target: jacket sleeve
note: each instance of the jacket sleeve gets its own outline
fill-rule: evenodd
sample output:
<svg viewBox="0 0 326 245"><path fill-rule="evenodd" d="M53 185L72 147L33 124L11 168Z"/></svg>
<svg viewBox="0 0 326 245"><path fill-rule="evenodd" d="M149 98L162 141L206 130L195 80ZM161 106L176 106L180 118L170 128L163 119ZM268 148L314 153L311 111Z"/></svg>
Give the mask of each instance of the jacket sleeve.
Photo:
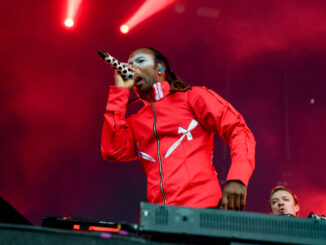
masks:
<svg viewBox="0 0 326 245"><path fill-rule="evenodd" d="M226 101L213 91L202 87L193 87L189 97L190 104L199 122L206 130L218 134L229 146L231 150L231 164L226 181L235 180L240 180L246 187L255 167L255 147L256 143L253 135L247 126L241 114L237 111Z"/></svg>
<svg viewBox="0 0 326 245"><path fill-rule="evenodd" d="M106 108L106 111L104 115L104 121L102 130L101 145L101 152L104 160L113 161L129 161L134 160L138 158L131 128L128 122L125 118L126 110L126 106L129 98L130 90L126 88L118 87L114 86L110 86L110 90L109 97Z"/></svg>

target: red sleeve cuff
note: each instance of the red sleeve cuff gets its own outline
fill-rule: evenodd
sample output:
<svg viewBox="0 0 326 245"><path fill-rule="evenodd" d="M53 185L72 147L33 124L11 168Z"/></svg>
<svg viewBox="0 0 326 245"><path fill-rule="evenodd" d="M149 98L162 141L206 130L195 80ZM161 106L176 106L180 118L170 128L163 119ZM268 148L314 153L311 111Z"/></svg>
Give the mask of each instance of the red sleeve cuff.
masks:
<svg viewBox="0 0 326 245"><path fill-rule="evenodd" d="M232 163L227 176L226 181L236 180L241 181L247 188L249 181L249 180L253 172L254 168L252 167L254 163L251 163L238 161L233 163Z"/></svg>
<svg viewBox="0 0 326 245"><path fill-rule="evenodd" d="M126 106L128 102L130 91L128 88L114 86L110 86L110 89L109 96L106 108L107 111L113 111L125 113L126 109Z"/></svg>

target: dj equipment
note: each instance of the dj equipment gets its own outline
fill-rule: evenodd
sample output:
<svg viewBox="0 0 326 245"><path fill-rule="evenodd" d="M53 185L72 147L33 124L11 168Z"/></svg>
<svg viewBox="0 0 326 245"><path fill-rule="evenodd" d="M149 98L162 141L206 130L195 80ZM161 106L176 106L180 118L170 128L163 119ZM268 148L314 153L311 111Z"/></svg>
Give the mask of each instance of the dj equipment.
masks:
<svg viewBox="0 0 326 245"><path fill-rule="evenodd" d="M268 244L293 244L326 245L326 220L319 218L303 218L288 216L281 216L259 213L213 209L203 209L164 205L158 205L142 202L140 209L140 224L119 223L104 221L93 221L74 218L69 216L60 218L56 217L44 217L42 227L5 224L0 224L0 244L95 244L140 244L144 245L183 244L225 244L229 245Z"/></svg>
<svg viewBox="0 0 326 245"><path fill-rule="evenodd" d="M137 236L127 236L109 232L102 232L98 231L90 232L76 231L53 228L39 227L40 226L4 224L0 223L0 244L3 245L167 245L160 242L149 241Z"/></svg>
<svg viewBox="0 0 326 245"><path fill-rule="evenodd" d="M139 231L142 236L155 240L174 242L189 242L192 244L306 244L313 245L315 244L326 245L326 222L321 220L306 218L273 215L260 213L234 211L214 209L201 209L180 207L180 206L157 205L141 202L141 215Z"/></svg>
<svg viewBox="0 0 326 245"><path fill-rule="evenodd" d="M319 220L323 220L326 221L326 219L325 215L318 215L312 212L310 212L309 216L307 217L312 218Z"/></svg>
<svg viewBox="0 0 326 245"><path fill-rule="evenodd" d="M57 228L69 230L80 231L100 231L107 232L116 233L120 235L125 235L136 234L138 231L138 225L124 222L119 223L106 221L96 221L80 219L75 218L70 216L64 217L44 217L42 224L43 227L53 228Z"/></svg>

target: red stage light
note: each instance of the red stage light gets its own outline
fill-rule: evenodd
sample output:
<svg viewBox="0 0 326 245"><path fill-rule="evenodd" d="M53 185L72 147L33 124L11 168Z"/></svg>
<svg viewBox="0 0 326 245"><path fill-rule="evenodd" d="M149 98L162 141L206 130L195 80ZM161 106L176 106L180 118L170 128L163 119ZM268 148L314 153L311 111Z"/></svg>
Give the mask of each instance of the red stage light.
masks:
<svg viewBox="0 0 326 245"><path fill-rule="evenodd" d="M124 24L120 27L121 32L126 33L122 31L122 27L125 26L129 29L128 30L129 31L138 24L140 23L154 14L162 10L177 0L167 0L163 1L151 0L146 0L144 3L130 19Z"/></svg>
<svg viewBox="0 0 326 245"><path fill-rule="evenodd" d="M121 25L120 30L121 32L125 34L129 31L129 27L126 25Z"/></svg>
<svg viewBox="0 0 326 245"><path fill-rule="evenodd" d="M66 18L64 22L65 26L69 28L71 28L74 24L74 20L78 10L82 1L83 0L67 0L67 13Z"/></svg>
<svg viewBox="0 0 326 245"><path fill-rule="evenodd" d="M72 27L74 25L74 21L72 19L68 18L67 18L64 23L66 27Z"/></svg>

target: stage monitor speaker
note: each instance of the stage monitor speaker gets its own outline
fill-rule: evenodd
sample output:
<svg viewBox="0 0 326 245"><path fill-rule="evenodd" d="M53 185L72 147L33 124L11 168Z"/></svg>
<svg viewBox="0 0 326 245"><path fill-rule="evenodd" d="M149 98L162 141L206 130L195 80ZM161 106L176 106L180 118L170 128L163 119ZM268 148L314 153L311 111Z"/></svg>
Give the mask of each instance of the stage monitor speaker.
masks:
<svg viewBox="0 0 326 245"><path fill-rule="evenodd" d="M57 229L42 227L26 225L6 224L0 224L0 244L3 245L69 245L171 245L171 244L156 242L149 241L135 236L124 235L124 236L113 234L109 232L80 232Z"/></svg>

